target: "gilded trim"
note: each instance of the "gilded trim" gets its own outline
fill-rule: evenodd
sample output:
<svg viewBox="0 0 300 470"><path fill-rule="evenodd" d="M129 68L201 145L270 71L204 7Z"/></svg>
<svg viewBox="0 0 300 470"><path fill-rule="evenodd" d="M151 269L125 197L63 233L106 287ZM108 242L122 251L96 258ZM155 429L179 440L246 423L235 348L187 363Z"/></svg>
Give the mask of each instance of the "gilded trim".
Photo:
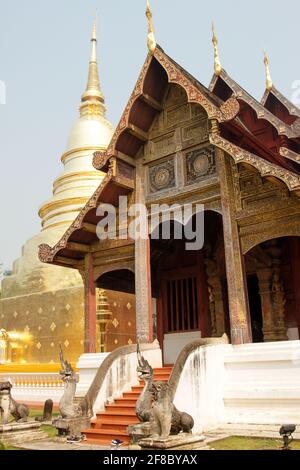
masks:
<svg viewBox="0 0 300 470"><path fill-rule="evenodd" d="M250 165L256 169L264 177L274 177L284 182L290 191L294 192L298 195L300 195L300 176L277 165L273 164L258 156L245 150L244 150L228 141L217 134L210 134L210 143L221 149L230 155L234 160L236 164L243 163Z"/></svg>

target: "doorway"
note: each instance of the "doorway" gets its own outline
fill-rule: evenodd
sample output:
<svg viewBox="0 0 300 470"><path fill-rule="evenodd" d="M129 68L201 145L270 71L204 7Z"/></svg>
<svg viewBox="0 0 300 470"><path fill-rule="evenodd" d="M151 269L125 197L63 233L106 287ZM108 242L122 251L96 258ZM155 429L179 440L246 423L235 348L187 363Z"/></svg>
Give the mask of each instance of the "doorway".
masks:
<svg viewBox="0 0 300 470"><path fill-rule="evenodd" d="M247 281L249 301L250 314L251 318L251 323L252 335L253 343L260 343L264 341L263 326L263 321L261 301L259 290L259 284L258 279L256 275L252 275L247 277Z"/></svg>

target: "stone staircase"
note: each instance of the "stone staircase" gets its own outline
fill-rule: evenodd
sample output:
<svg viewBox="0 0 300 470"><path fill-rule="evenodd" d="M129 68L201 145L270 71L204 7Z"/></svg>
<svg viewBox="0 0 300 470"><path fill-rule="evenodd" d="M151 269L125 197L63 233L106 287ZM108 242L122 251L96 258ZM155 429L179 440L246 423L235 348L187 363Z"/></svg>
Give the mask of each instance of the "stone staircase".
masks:
<svg viewBox="0 0 300 470"><path fill-rule="evenodd" d="M129 440L129 436L127 432L127 427L132 424L136 424L140 422L136 416L135 410L136 402L142 391L145 383L141 380L137 385L132 387L130 391L123 393L122 397L115 399L113 403L106 406L105 411L97 413L96 418L91 421L91 428L83 431L87 439L83 442L90 443L108 445L114 439L118 439L122 440L124 444L128 444ZM154 369L154 380L159 381L168 381L172 370L171 366Z"/></svg>

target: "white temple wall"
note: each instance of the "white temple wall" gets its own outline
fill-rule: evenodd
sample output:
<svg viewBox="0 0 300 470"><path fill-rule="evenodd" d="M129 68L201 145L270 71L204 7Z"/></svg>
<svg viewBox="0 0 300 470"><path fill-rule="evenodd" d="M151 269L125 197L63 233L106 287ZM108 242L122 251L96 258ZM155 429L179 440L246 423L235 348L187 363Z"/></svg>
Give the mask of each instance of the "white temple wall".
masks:
<svg viewBox="0 0 300 470"><path fill-rule="evenodd" d="M189 358L183 370L175 397L175 405L181 410L187 411L195 417L195 431L200 432L219 426L223 423L250 424L273 424L280 425L286 423L300 424L300 341L288 341L284 342L237 345L221 345L202 347L195 351Z"/></svg>

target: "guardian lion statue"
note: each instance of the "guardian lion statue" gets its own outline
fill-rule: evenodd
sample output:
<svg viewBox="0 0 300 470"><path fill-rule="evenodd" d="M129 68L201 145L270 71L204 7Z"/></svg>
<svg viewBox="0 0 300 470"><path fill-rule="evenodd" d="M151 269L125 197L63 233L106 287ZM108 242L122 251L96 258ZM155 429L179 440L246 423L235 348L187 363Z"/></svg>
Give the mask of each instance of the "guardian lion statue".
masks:
<svg viewBox="0 0 300 470"><path fill-rule="evenodd" d="M8 381L6 382L0 382L0 424L7 424L9 420L10 416L12 416L16 422L27 422L29 414L29 409L27 405L18 403L12 398L11 394L12 384Z"/></svg>

